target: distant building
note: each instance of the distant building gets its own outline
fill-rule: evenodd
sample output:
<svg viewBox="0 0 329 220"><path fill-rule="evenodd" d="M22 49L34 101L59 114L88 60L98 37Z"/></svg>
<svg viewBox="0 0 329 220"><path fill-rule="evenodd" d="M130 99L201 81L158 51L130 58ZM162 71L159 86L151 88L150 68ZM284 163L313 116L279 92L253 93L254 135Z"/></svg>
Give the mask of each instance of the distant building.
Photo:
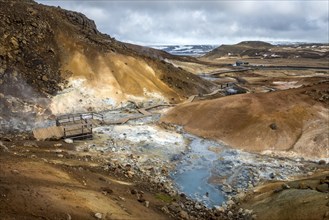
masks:
<svg viewBox="0 0 329 220"><path fill-rule="evenodd" d="M249 62L242 61L238 60L237 62L236 60L236 66L244 66L249 65Z"/></svg>

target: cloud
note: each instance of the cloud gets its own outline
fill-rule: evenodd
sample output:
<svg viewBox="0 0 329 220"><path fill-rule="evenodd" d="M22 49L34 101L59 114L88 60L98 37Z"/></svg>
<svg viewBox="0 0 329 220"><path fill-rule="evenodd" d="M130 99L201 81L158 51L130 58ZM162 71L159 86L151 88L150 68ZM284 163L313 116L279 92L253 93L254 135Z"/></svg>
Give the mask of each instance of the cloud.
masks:
<svg viewBox="0 0 329 220"><path fill-rule="evenodd" d="M40 3L50 5L60 6L66 9L82 12L95 21L97 26L100 31L115 37L119 40L146 45L155 44L211 44L234 43L243 40L278 40L316 42L329 42L328 35L329 4L328 0L298 1L222 1L185 1L181 0L175 1L110 1L90 0L78 1L36 0Z"/></svg>

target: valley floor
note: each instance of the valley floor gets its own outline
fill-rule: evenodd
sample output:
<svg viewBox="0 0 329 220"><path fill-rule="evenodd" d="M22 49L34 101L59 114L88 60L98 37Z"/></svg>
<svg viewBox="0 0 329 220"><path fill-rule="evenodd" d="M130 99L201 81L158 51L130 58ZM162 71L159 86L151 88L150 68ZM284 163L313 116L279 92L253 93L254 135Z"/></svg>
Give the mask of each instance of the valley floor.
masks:
<svg viewBox="0 0 329 220"><path fill-rule="evenodd" d="M197 94L188 98L186 102L175 106L160 106L151 110L139 111L136 105L128 105L123 108L104 112L105 124L94 129L94 140L81 140L70 144L61 140L47 141L36 141L28 134L2 134L0 140L0 219L189 219L329 219L329 175L328 134L326 129L328 117L329 92L328 87L328 70L252 70L231 72L232 68L216 66L211 63L185 63L170 61L181 67L210 79L218 88L211 94ZM264 130L267 138L252 142L255 134ZM247 92L249 93L226 97L230 91ZM111 123L125 118L133 118L123 124ZM305 125L312 125L309 130L305 129ZM244 127L248 130L249 134L244 134ZM217 72L227 72L222 74L213 74ZM244 120L249 123L243 127ZM245 101L246 97L253 101Z"/></svg>

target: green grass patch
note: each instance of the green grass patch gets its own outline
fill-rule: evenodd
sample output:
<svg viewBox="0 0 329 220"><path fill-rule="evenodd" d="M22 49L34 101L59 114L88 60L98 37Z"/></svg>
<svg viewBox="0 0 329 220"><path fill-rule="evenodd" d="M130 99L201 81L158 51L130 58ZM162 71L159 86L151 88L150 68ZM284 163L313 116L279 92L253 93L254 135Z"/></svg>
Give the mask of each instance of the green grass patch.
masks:
<svg viewBox="0 0 329 220"><path fill-rule="evenodd" d="M175 199L169 195L162 193L157 193L155 196L155 198L167 203L170 203Z"/></svg>

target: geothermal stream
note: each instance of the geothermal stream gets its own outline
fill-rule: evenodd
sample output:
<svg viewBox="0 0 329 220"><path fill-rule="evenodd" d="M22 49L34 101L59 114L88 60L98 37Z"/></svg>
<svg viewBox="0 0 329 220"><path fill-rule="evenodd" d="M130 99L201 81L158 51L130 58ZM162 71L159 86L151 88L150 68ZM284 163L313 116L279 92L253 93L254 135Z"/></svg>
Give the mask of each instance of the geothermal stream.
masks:
<svg viewBox="0 0 329 220"><path fill-rule="evenodd" d="M180 191L184 192L187 195L192 198L202 202L208 206L220 205L225 201L224 195L220 190L213 185L208 183L208 181L211 176L211 170L213 166L213 162L217 159L216 153L208 150L211 146L214 150L215 148L222 149L223 146L213 141L206 140L198 138L189 134L185 134L184 137L190 140L189 149L188 153L186 154L178 164L175 171L171 174L174 181L177 185Z"/></svg>
<svg viewBox="0 0 329 220"><path fill-rule="evenodd" d="M255 154L245 152L231 148L225 144L201 138L185 133L184 137L190 140L189 150L179 162L176 167L175 171L172 173L172 177L179 190L191 198L199 201L209 207L218 206L222 205L233 196L250 188L256 186L262 181L277 180L287 180L295 176L305 174L311 171L311 166L305 166L309 162L298 159L294 160L286 158Z"/></svg>
<svg viewBox="0 0 329 220"><path fill-rule="evenodd" d="M96 137L91 141L82 142L77 149L81 151L87 149L91 152L100 152L113 163L118 163L124 166L128 165L132 167L131 175L140 172L150 177L154 183L162 183L170 189L183 193L190 198L196 200L210 208L216 206L225 206L225 202L235 195L268 180L287 180L299 175L304 175L312 171L311 163L298 158L292 159L268 155L254 154L233 149L223 143L200 138L185 132L181 128L165 129L156 125L163 110L143 118L132 120L122 125L107 125L93 129ZM105 120L109 121L138 114L134 108L104 112ZM169 171L169 176L162 173L164 169Z"/></svg>

